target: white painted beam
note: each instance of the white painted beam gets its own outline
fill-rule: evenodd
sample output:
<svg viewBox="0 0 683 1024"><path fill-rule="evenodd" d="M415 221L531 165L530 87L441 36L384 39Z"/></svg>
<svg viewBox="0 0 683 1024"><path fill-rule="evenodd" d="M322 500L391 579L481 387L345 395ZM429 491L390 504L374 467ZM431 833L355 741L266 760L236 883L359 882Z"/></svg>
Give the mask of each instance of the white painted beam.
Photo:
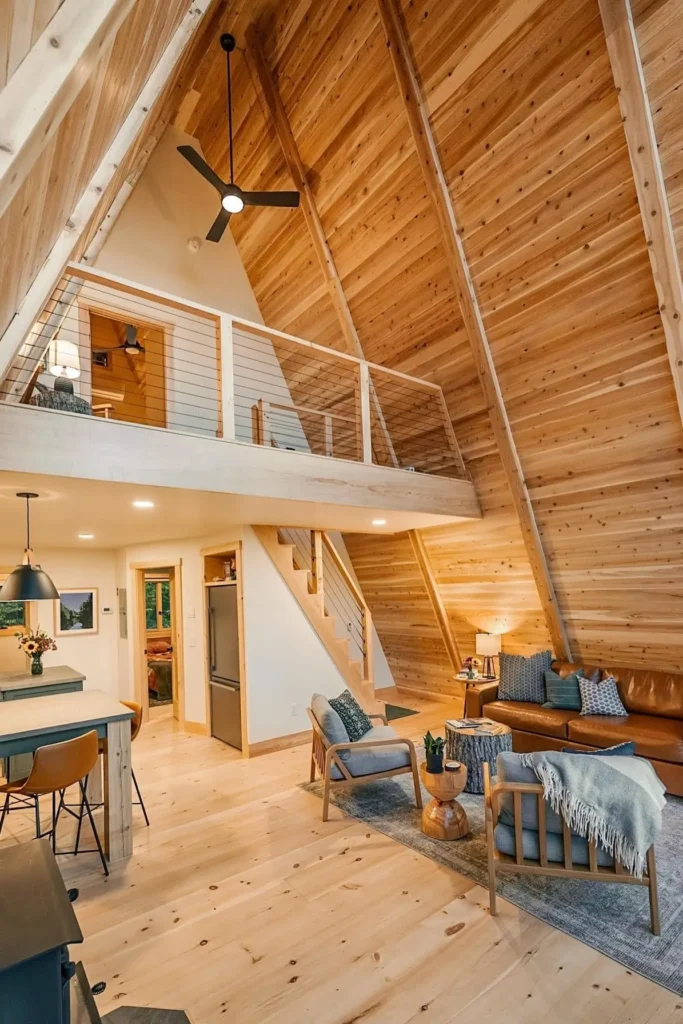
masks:
<svg viewBox="0 0 683 1024"><path fill-rule="evenodd" d="M72 253L89 222L103 194L142 128L152 108L179 62L191 38L209 10L211 0L193 0L192 5L177 29L80 199L0 341L0 377L4 377L56 286Z"/></svg>
<svg viewBox="0 0 683 1024"><path fill-rule="evenodd" d="M0 217L6 209L46 145L52 137L127 15L137 0L65 0L0 94Z"/></svg>
<svg viewBox="0 0 683 1024"><path fill-rule="evenodd" d="M598 0L614 79L616 87L645 235L681 420L683 421L683 285L675 237L671 219L665 183L631 8L630 0Z"/></svg>

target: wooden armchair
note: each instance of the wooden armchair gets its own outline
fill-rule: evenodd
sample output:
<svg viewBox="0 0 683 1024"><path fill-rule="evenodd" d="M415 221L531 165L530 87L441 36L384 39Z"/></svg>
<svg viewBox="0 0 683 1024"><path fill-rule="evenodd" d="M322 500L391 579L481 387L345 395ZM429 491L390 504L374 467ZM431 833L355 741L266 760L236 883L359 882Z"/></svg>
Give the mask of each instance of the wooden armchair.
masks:
<svg viewBox="0 0 683 1024"><path fill-rule="evenodd" d="M620 862L614 860L608 865L599 865L598 858L605 859L593 839L587 842L587 864L573 862L572 832L560 813L562 852L561 860L549 853L546 820L547 807L541 783L509 782L496 779L491 780L489 766L486 762L483 766L486 834L489 876L490 914L496 915L496 873L511 872L648 886L652 934L659 935L660 929L654 845L647 853L647 873L641 878L637 878L626 870ZM500 797L511 793L514 819L514 856L500 851L495 834L500 812ZM525 795L533 796L537 799L538 831L522 827L522 800ZM530 831L534 847L538 846L538 858L528 856Z"/></svg>
<svg viewBox="0 0 683 1024"><path fill-rule="evenodd" d="M394 735L381 738L368 734L368 739L331 744L312 710L308 707L307 711L313 728L310 781L315 781L316 768L324 782L323 808L322 821L328 821L330 792L332 787L365 783L402 774L413 773L416 804L418 809L422 808L421 788L415 747L412 741L400 737L389 727L385 715L369 714L370 719L379 719L387 731ZM398 748L405 747L405 751L397 750L395 759L396 766L368 772L358 770L367 767L372 768L373 752L382 751L390 747ZM342 751L350 751L349 760L343 759L340 755ZM361 760L356 756L363 753L371 755Z"/></svg>

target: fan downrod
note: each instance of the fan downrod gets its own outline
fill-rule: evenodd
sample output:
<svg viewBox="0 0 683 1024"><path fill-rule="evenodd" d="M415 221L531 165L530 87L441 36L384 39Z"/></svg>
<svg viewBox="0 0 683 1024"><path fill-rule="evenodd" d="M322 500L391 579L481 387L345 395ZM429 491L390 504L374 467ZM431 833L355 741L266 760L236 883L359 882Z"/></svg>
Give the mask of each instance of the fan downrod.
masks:
<svg viewBox="0 0 683 1024"><path fill-rule="evenodd" d="M220 45L226 53L230 53L234 51L236 47L236 41L234 36L229 33L225 33L220 36Z"/></svg>

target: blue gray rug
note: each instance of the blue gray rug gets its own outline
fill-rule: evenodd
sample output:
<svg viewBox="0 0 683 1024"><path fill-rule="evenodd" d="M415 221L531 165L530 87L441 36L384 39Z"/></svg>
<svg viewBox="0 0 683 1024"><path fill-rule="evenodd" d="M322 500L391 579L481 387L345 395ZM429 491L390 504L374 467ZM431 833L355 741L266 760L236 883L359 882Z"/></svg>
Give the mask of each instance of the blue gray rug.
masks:
<svg viewBox="0 0 683 1024"><path fill-rule="evenodd" d="M656 938L650 931L647 889L641 887L539 877L510 875L497 878L497 891L500 896L552 926L576 938L634 971L683 996L683 800L670 796L664 811L663 829L656 851L662 935ZM412 777L407 775L334 791L332 801L344 811L409 847L483 885L488 887L483 797L463 793L459 799L467 814L471 831L463 840L443 842L428 838L421 832L419 811L415 808ZM317 782L304 787L320 794L323 786ZM423 789L425 803L431 798Z"/></svg>

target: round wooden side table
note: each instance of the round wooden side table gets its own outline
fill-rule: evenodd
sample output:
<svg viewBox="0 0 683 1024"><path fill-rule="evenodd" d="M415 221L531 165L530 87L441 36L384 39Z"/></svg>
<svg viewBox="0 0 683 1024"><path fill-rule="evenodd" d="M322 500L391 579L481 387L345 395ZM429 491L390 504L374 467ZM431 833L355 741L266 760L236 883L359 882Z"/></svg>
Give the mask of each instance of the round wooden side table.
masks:
<svg viewBox="0 0 683 1024"><path fill-rule="evenodd" d="M483 762L489 762L493 774L495 774L496 757L499 752L512 750L512 739L510 726L483 718L475 720L480 724L480 728L460 728L446 721L446 758L459 761L467 766L468 774L465 792L479 794L483 793Z"/></svg>
<svg viewBox="0 0 683 1024"><path fill-rule="evenodd" d="M463 765L458 772L428 773L426 763L422 763L420 769L422 783L433 798L424 808L422 814L422 830L425 835L438 840L456 840L465 836L469 830L466 812L456 798L465 788L467 777L467 768Z"/></svg>

